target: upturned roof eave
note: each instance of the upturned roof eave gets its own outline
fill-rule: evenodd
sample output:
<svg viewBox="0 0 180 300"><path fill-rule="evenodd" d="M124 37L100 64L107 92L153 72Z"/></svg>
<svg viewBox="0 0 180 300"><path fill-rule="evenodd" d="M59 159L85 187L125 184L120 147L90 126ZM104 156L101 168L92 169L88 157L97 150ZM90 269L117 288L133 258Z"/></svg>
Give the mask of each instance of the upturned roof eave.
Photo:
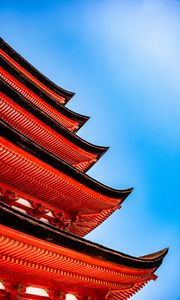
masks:
<svg viewBox="0 0 180 300"><path fill-rule="evenodd" d="M1 38L0 39L0 47L10 56L17 62L25 69L40 81L44 84L48 86L51 90L59 95L65 99L65 103L66 103L76 94L73 92L71 92L59 86L53 82L44 75L33 66L25 59L18 53L8 44Z"/></svg>
<svg viewBox="0 0 180 300"><path fill-rule="evenodd" d="M19 71L7 60L0 54L1 66L2 67L23 84L24 84L35 93L39 96L46 102L50 105L55 109L57 110L57 113L60 112L65 116L72 120L76 121L79 125L76 131L82 127L89 119L91 117L84 115L80 114L71 110L65 106L61 104L52 97L49 96L46 92L42 90L36 85L26 77Z"/></svg>
<svg viewBox="0 0 180 300"><path fill-rule="evenodd" d="M113 250L96 243L92 242L56 228L48 224L43 223L29 216L24 214L9 207L5 204L1 203L1 224L29 235L43 240L44 241L49 242L58 246L62 246L81 253L103 260L124 266L132 268L143 269L152 269L156 270L161 264L168 251L167 248L155 253L151 254L144 258L131 256L118 251Z"/></svg>
<svg viewBox="0 0 180 300"><path fill-rule="evenodd" d="M103 184L92 178L86 174L75 168L59 158L51 153L47 150L37 144L18 132L8 124L1 120L2 133L1 135L6 139L17 146L21 148L42 161L59 171L63 173L76 180L85 186L105 196L117 199L121 202L132 192L132 188L120 190L114 189L107 186Z"/></svg>
<svg viewBox="0 0 180 300"><path fill-rule="evenodd" d="M61 124L51 118L43 111L37 107L32 103L29 102L24 96L20 94L2 80L0 78L0 86L2 93L3 93L7 96L13 100L18 104L24 108L37 118L41 120L41 121L49 126L59 134L83 150L96 155L97 157L97 161L108 149L108 147L105 147L92 144L90 142L86 141L74 133L70 131Z"/></svg>

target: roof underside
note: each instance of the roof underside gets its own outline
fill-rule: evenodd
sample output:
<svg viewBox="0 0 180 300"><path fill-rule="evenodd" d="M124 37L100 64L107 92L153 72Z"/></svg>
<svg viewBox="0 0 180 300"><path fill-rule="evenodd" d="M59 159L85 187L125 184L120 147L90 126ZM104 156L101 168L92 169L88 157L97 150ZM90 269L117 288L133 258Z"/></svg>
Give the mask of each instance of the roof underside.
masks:
<svg viewBox="0 0 180 300"><path fill-rule="evenodd" d="M22 160L25 157L34 163L34 168L36 163L42 166L47 170L51 170L55 173L59 172L64 174L64 179L66 175L73 180L75 180L78 187L78 184L82 185L82 189L88 190L88 188L92 190L95 194L101 195L110 199L114 199L113 203L119 201L120 199L123 200L132 192L132 188L119 190L107 186L101 183L71 166L51 153L45 149L18 132L10 126L4 121L0 120L0 123L2 131L1 133L2 139L1 137L2 144L5 143L9 149L10 152L13 149L19 153L23 153ZM18 167L18 165L15 166Z"/></svg>
<svg viewBox="0 0 180 300"><path fill-rule="evenodd" d="M22 103L18 99L18 97L13 97L13 99L6 96L6 88L4 93L0 92L1 106L2 104L1 114L1 118L7 123L15 129L30 139L46 149L59 158L76 167L82 171L86 171L102 156L103 152L101 148L99 150L95 145L93 150L91 146L88 152L88 145L86 142L79 145L79 139L76 138L74 144L71 140L71 135L66 138L65 131L63 135L56 131L49 126L48 127L48 123L45 123L37 118L36 114L32 115L26 105L24 105L24 109L20 104Z"/></svg>
<svg viewBox="0 0 180 300"><path fill-rule="evenodd" d="M0 41L1 54L13 63L16 68L20 70L26 75L28 79L32 81L48 94L53 97L58 101L63 104L70 100L74 94L74 93L68 91L58 86L46 77L41 73L27 61L21 56L12 48L1 38Z"/></svg>
<svg viewBox="0 0 180 300"><path fill-rule="evenodd" d="M3 213L1 217L1 229L0 250L4 257L1 261L0 276L3 280L8 280L9 276L9 272L13 272L21 282L22 285L34 285L53 289L58 287L68 293L68 288L76 287L74 291L78 292L78 288L84 294L87 289L103 300L110 290L111 292L110 299L126 299L151 279L156 279L154 272L161 263L168 249L166 249L143 259L130 256L104 247L67 233L57 230L50 226L42 223L13 210L5 205L1 204L1 210Z"/></svg>
<svg viewBox="0 0 180 300"><path fill-rule="evenodd" d="M87 234L101 223L112 213L116 210L132 190L115 190L99 183L88 176L59 160L58 160L42 149L32 144L33 148L30 147L31 142L22 137L18 134L13 133L10 130L9 137L4 126L2 132L7 138L14 139L14 143L18 145L18 147L3 138L0 139L2 145L0 154L1 162L1 180L4 184L8 185L10 190L17 190L18 197L21 197L28 201L35 201L36 203L43 203L46 207L46 203L58 209L61 209L69 213L70 215L77 216L76 222L72 224L70 231L81 236ZM21 195L22 191L25 195Z"/></svg>
<svg viewBox="0 0 180 300"><path fill-rule="evenodd" d="M0 39L0 99L2 103L1 137L0 160L0 218L1 222L0 231L0 282L4 283L5 291L0 290L0 299L40 299L63 300L63 295L69 292L78 295L79 299L88 299L125 300L132 296L149 281L156 278L155 271L161 264L168 250L166 249L145 256L135 257L116 251L88 241L81 238L99 225L116 210L130 193L132 189L117 190L109 187L95 180L84 173L103 155L108 148L94 145L85 141L74 134L89 118L76 113L63 106L75 94L65 90L55 84L42 74L7 44L4 40ZM49 297L31 296L26 293L26 286L43 287L48 293Z"/></svg>
<svg viewBox="0 0 180 300"><path fill-rule="evenodd" d="M89 118L89 117L76 113L72 111L66 107L62 105L55 99L42 90L25 76L22 72L18 71L11 63L2 56L0 51L0 62L1 60L0 76L3 80L5 82L15 90L16 90L28 100L34 103L37 105L41 105L41 110L43 105L46 112L52 117L56 119L56 115L60 118L56 120L61 122L60 123L70 130L76 132Z"/></svg>

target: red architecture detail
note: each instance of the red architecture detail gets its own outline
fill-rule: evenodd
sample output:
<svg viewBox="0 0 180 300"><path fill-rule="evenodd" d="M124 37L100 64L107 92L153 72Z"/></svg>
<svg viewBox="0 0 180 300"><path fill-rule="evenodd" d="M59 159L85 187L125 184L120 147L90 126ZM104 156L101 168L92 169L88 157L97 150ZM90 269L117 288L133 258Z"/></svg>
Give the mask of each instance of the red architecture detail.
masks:
<svg viewBox="0 0 180 300"><path fill-rule="evenodd" d="M142 257L135 257L127 255L88 241L82 238L98 226L116 210L120 208L126 197L131 193L132 189L117 190L106 186L85 174L88 169L106 152L108 148L94 145L82 139L76 135L77 131L89 118L66 109L65 104L74 94L61 88L52 82L38 71L1 39L0 44L0 58L1 62L0 73L0 101L1 105L0 170L1 177L0 190L0 217L1 221L0 248L0 299L53 299L66 299L68 294L74 295L76 299L91 300L105 299L122 300L128 299L137 292L148 282L156 279L155 271L161 264L168 249ZM44 289L43 293L35 295L30 293L29 287Z"/></svg>
<svg viewBox="0 0 180 300"><path fill-rule="evenodd" d="M74 94L75 93L70 92L59 87L52 82L37 70L16 52L7 44L1 38L1 47L0 54L10 62L14 67L15 68L26 76L29 80L33 82L43 90L47 92L50 96L54 98L62 104L66 103Z"/></svg>
<svg viewBox="0 0 180 300"><path fill-rule="evenodd" d="M71 142L55 131L50 128L45 124L32 115L28 114L26 110L22 108L14 102L8 97L4 94L0 92L1 108L1 116L4 121L26 136L31 139L38 144L45 148L58 157L81 170L81 171L85 171L93 165L100 157L103 153L98 153L98 148L96 154L85 151L82 147L75 145ZM79 139L76 139L78 143Z"/></svg>
<svg viewBox="0 0 180 300"><path fill-rule="evenodd" d="M49 105L38 96L29 89L24 85L22 84L7 72L2 68L0 68L0 78L2 79L10 86L18 92L23 96L29 101L35 105L37 105L39 109L43 110L45 112L51 117L58 122L71 131L73 131L79 127L79 126L78 122L70 119L60 113L61 112L57 113L57 111Z"/></svg>

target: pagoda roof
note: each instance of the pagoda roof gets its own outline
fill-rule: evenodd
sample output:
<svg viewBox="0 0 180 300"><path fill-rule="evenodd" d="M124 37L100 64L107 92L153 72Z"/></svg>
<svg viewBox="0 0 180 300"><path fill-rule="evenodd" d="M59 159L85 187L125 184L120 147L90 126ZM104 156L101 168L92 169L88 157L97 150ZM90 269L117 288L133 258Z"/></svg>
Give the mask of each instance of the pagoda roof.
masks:
<svg viewBox="0 0 180 300"><path fill-rule="evenodd" d="M66 90L60 87L53 82L41 73L33 66L19 54L9 45L1 38L0 37L0 41L1 55L3 52L3 55L7 57L6 58L10 59L15 62L14 64L32 81L38 86L39 86L41 90L45 90L48 94L52 96L58 101L63 104L63 103L67 103L74 95L75 93Z"/></svg>
<svg viewBox="0 0 180 300"><path fill-rule="evenodd" d="M60 230L58 230L47 224L45 224L21 213L16 211L1 203L1 229L0 250L2 254L0 275L4 281L8 276L8 272L16 274L17 278L20 276L22 285L32 285L36 282L36 286L41 286L45 284L46 289L60 286L65 288L64 292L67 292L66 288L69 288L68 283L70 284L72 293L82 289L89 289L102 299L127 299L131 296L150 280L156 279L155 271L161 264L169 249L167 249L142 257L134 257L108 248L86 240ZM111 298L104 298L109 296Z"/></svg>
<svg viewBox="0 0 180 300"><path fill-rule="evenodd" d="M142 256L138 257L131 256L118 251L114 250L80 237L74 235L68 232L63 231L55 228L49 224L45 224L38 220L34 220L31 216L25 215L22 213L17 211L5 204L1 202L1 211L2 211L0 220L2 224L9 227L19 231L30 235L48 242L50 242L59 246L64 246L65 248L77 251L79 253L85 254L100 258L100 259L114 263L118 263L124 266L140 269L150 269L154 268L156 269L159 267L168 251L168 248L166 248L157 252Z"/></svg>
<svg viewBox="0 0 180 300"><path fill-rule="evenodd" d="M34 111L33 107L26 102L19 94L15 93L7 87L0 80L0 85L1 89L0 96L2 103L2 110L1 115L2 119L6 122L11 126L40 145L47 149L55 155L70 164L84 172L88 170L103 154L107 149L107 148L95 146L83 140L77 136L73 134L69 134L65 128L61 126L57 128L56 126L54 129L54 124L52 121L49 125L49 120L43 112L39 109Z"/></svg>
<svg viewBox="0 0 180 300"><path fill-rule="evenodd" d="M1 178L0 187L0 281L6 290L0 289L0 299L20 299L65 300L67 293L72 293L80 300L84 299L91 300L103 299L108 300L127 300L148 282L157 278L155 272L168 252L167 248L157 252L142 256L136 257L105 247L82 238L102 223L115 211L120 208L122 203L131 192L133 188L123 189L117 189L107 186L84 173L107 151L108 147L103 147L91 144L75 134L80 127L87 121L88 117L75 113L64 106L74 94L58 86L42 74L7 44L4 40L0 38L0 98L2 102L2 117L0 121L1 134L0 139L0 174ZM46 289L46 296L32 296L25 290L29 286Z"/></svg>
<svg viewBox="0 0 180 300"><path fill-rule="evenodd" d="M61 172L69 176L91 189L97 191L103 195L108 197L112 197L116 199L122 198L126 198L131 192L132 188L121 190L112 188L101 183L86 174L83 173L59 158L51 153L50 152L29 139L22 134L21 134L13 128L3 121L0 121L1 126L3 130L1 136L8 140L19 147L23 149L27 152L36 157L45 163ZM33 156L32 159L33 161Z"/></svg>
<svg viewBox="0 0 180 300"><path fill-rule="evenodd" d="M16 189L25 193L25 199L33 198L33 202L41 203L46 206L46 203L54 207L54 209L61 209L70 214L73 220L70 230L71 232L80 236L84 236L98 226L118 208L127 196L131 193L132 189L119 190L111 188L99 182L71 166L19 133L7 124L1 121L2 135L5 138L0 138L2 143L1 152L1 179L3 183L9 185L11 190Z"/></svg>
<svg viewBox="0 0 180 300"><path fill-rule="evenodd" d="M108 147L98 146L86 141L57 122L50 117L42 110L32 103L28 101L25 97L21 95L11 87L4 82L0 78L0 88L2 93L10 99L11 99L22 108L27 111L27 117L29 112L37 120L40 120L42 125L45 124L51 130L53 134L57 135L59 140L63 139L65 144L71 145L71 153L67 149L67 156L69 152L69 157L71 157L73 162L73 155L74 157L74 165L81 163L79 167L82 171L87 171L108 149ZM57 152L61 152L61 148L60 147ZM76 154L77 151L79 151L77 155ZM77 157L77 163L76 160L76 155ZM79 155L82 154L82 157ZM38 121L36 122L38 125ZM17 125L18 127L18 122ZM62 150L63 152L63 147ZM74 153L73 151L74 148Z"/></svg>
<svg viewBox="0 0 180 300"><path fill-rule="evenodd" d="M2 56L0 51L0 60L1 64L0 73L1 78L6 82L20 93L29 100L33 100L35 97L36 103L41 102L45 102L47 107L49 105L49 111L55 111L54 113L50 112L50 116L58 120L66 127L75 132L82 127L89 118L88 116L85 116L72 111L63 105L59 103L56 99L49 95L44 91L42 90L25 76L22 72L17 69L6 58ZM63 115L62 116L60 121L59 115ZM62 120L64 116L65 120ZM43 107L40 108L43 109ZM45 110L48 111L48 109Z"/></svg>

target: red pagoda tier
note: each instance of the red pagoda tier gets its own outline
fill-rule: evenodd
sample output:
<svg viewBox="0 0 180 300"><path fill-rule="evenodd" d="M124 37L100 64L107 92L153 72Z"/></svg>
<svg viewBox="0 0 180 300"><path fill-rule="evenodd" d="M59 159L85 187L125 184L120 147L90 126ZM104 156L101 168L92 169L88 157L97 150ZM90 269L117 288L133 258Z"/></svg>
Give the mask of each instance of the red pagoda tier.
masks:
<svg viewBox="0 0 180 300"><path fill-rule="evenodd" d="M68 102L74 95L74 93L68 91L63 89L55 84L42 74L28 62L22 57L13 49L1 38L0 39L1 50L0 52L1 56L11 63L12 66L18 71L20 75L24 75L23 77L27 79L30 82L34 84L34 86L38 87L40 91L45 91L47 95L48 95L59 102L59 103L64 104Z"/></svg>
<svg viewBox="0 0 180 300"><path fill-rule="evenodd" d="M67 299L69 293L77 299L97 300L102 299L128 299L140 289L149 281L156 278L155 271L160 265L168 249L153 254L137 258L104 247L81 238L98 226L116 210L121 207L122 203L133 189L118 190L108 187L90 177L85 173L105 152L109 148L93 145L76 135L77 131L89 118L68 110L64 105L74 94L57 86L38 71L1 39L0 44L1 65L0 70L1 127L0 170L1 178L0 191L1 223L0 246L0 299ZM41 293L34 295L30 292L30 288L41 289Z"/></svg>

